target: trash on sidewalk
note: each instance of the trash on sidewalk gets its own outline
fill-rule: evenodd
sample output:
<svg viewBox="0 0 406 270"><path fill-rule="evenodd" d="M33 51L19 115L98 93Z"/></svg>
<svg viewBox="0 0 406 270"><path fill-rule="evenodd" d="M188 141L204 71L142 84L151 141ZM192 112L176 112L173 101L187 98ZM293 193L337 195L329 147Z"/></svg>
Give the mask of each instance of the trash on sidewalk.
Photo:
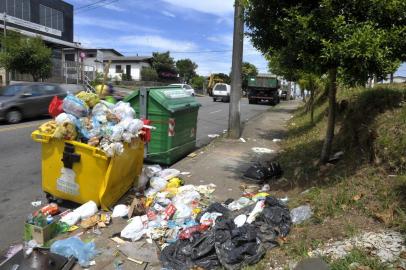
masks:
<svg viewBox="0 0 406 270"><path fill-rule="evenodd" d="M313 214L311 207L308 205L304 205L300 206L291 210L291 217L293 224L299 224L309 219Z"/></svg>
<svg viewBox="0 0 406 270"><path fill-rule="evenodd" d="M248 178L256 181L263 182L272 178L278 178L282 176L283 172L283 171L279 163L275 162L271 162L271 163L264 165L263 165L259 163L255 164L248 168L244 175L244 176Z"/></svg>
<svg viewBox="0 0 406 270"><path fill-rule="evenodd" d="M241 137L240 140L241 142L246 143L246 140L245 139Z"/></svg>
<svg viewBox="0 0 406 270"><path fill-rule="evenodd" d="M113 218L121 217L125 217L128 216L129 211L129 207L125 205L121 204L114 206L113 212L111 216Z"/></svg>
<svg viewBox="0 0 406 270"><path fill-rule="evenodd" d="M275 150L266 148L258 147L253 147L252 150L253 151L258 154L270 154L275 152Z"/></svg>
<svg viewBox="0 0 406 270"><path fill-rule="evenodd" d="M275 138L271 141L276 142L281 142L282 140L278 138Z"/></svg>
<svg viewBox="0 0 406 270"><path fill-rule="evenodd" d="M208 134L208 137L211 138L216 138L220 136L219 134Z"/></svg>
<svg viewBox="0 0 406 270"><path fill-rule="evenodd" d="M31 202L31 204L33 207L37 207L41 206L42 202L43 201L35 201Z"/></svg>
<svg viewBox="0 0 406 270"><path fill-rule="evenodd" d="M83 267L88 267L93 258L97 255L96 247L94 242L86 243L82 242L79 238L75 237L71 237L63 240L58 240L53 243L50 248L51 252L68 258L72 256L78 259L79 264Z"/></svg>

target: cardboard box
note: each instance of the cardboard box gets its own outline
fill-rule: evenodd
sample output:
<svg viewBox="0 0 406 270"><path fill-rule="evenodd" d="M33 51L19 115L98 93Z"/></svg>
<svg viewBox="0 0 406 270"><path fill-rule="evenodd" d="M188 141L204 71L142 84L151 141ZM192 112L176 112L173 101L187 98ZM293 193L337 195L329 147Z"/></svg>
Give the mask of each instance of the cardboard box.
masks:
<svg viewBox="0 0 406 270"><path fill-rule="evenodd" d="M44 227L41 227L33 225L34 224L25 223L24 237L24 241L35 240L38 244L43 245L50 240L55 237L58 233L58 227L56 222L53 222Z"/></svg>

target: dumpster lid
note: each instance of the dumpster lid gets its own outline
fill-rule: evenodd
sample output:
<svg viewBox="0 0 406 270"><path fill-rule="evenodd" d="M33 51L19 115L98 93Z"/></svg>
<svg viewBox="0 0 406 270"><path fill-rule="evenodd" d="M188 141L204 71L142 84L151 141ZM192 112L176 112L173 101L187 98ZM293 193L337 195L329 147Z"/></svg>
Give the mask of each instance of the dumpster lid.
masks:
<svg viewBox="0 0 406 270"><path fill-rule="evenodd" d="M166 109L172 113L184 110L191 108L197 108L202 105L196 101L195 97L191 96L183 89L176 86L171 86L169 87L159 87L149 88L149 94L151 98L152 98ZM139 91L137 90L125 99L130 100L139 96Z"/></svg>

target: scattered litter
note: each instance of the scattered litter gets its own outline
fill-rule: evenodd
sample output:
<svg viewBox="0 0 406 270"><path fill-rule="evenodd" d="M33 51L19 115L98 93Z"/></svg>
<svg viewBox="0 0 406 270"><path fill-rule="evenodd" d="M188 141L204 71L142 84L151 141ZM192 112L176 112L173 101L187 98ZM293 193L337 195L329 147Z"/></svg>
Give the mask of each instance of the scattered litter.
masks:
<svg viewBox="0 0 406 270"><path fill-rule="evenodd" d="M118 237L114 237L109 239L111 239L111 240L118 244L124 244L129 242L125 241Z"/></svg>
<svg viewBox="0 0 406 270"><path fill-rule="evenodd" d="M219 134L209 134L208 137L211 138L216 138L220 136Z"/></svg>
<svg viewBox="0 0 406 270"><path fill-rule="evenodd" d="M344 156L344 152L342 151L340 151L336 153L327 161L330 163L334 163L338 161Z"/></svg>
<svg viewBox="0 0 406 270"><path fill-rule="evenodd" d="M33 207L37 207L41 206L42 202L43 201L35 201L31 202L31 204Z"/></svg>
<svg viewBox="0 0 406 270"><path fill-rule="evenodd" d="M247 216L245 215L241 215L237 216L234 220L235 225L238 227L242 227L245 223L247 219Z"/></svg>
<svg viewBox="0 0 406 270"><path fill-rule="evenodd" d="M79 215L80 218L83 219L89 218L98 212L98 208L96 203L92 201L90 201L82 205L73 211L74 212Z"/></svg>
<svg viewBox="0 0 406 270"><path fill-rule="evenodd" d="M132 262L136 263L140 265L144 263L143 261L139 261L129 257L127 257L127 261L128 260Z"/></svg>
<svg viewBox="0 0 406 270"><path fill-rule="evenodd" d="M53 243L50 248L51 252L68 258L73 255L79 262L82 267L88 267L91 261L97 254L96 247L94 242L86 243L82 242L79 238L75 237L71 237L63 240L58 240Z"/></svg>
<svg viewBox="0 0 406 270"><path fill-rule="evenodd" d="M281 142L281 139L277 138L275 138L271 141L276 142Z"/></svg>
<svg viewBox="0 0 406 270"><path fill-rule="evenodd" d="M136 241L140 239L145 233L144 226L140 216L137 216L132 219L131 220L129 224L122 230L120 236L127 239L131 239L132 241Z"/></svg>
<svg viewBox="0 0 406 270"><path fill-rule="evenodd" d="M197 154L195 153L191 153L187 155L188 157L193 158L197 156Z"/></svg>
<svg viewBox="0 0 406 270"><path fill-rule="evenodd" d="M327 243L326 245L313 251L309 252L309 256L327 256L335 260L345 257L352 249L366 249L371 255L379 258L382 263L390 263L396 261L399 257L401 253L406 251L406 248L404 244L404 239L401 233L389 230L383 230L379 232L365 232L357 236L341 241Z"/></svg>
<svg viewBox="0 0 406 270"><path fill-rule="evenodd" d="M275 152L275 150L266 148L257 147L253 147L252 150L253 151L258 154L270 154Z"/></svg>
<svg viewBox="0 0 406 270"><path fill-rule="evenodd" d="M100 216L98 215L94 215L90 217L81 221L80 226L81 227L84 229L88 229L97 225L100 220Z"/></svg>
<svg viewBox="0 0 406 270"><path fill-rule="evenodd" d="M129 209L127 205L119 204L114 207L113 212L111 216L112 218L123 217L128 216Z"/></svg>
<svg viewBox="0 0 406 270"><path fill-rule="evenodd" d="M269 184L265 184L259 191L260 192L266 192L270 191L270 185Z"/></svg>
<svg viewBox="0 0 406 270"><path fill-rule="evenodd" d="M188 172L181 172L180 175L190 175L192 173Z"/></svg>
<svg viewBox="0 0 406 270"><path fill-rule="evenodd" d="M305 221L310 218L313 214L311 207L308 205L302 205L304 206L300 206L291 210L291 217L293 224L299 224Z"/></svg>
<svg viewBox="0 0 406 270"><path fill-rule="evenodd" d="M244 176L248 178L256 181L263 182L272 178L278 178L282 176L283 172L283 171L279 163L275 162L271 162L271 163L264 165L258 163L253 165L245 172Z"/></svg>
<svg viewBox="0 0 406 270"><path fill-rule="evenodd" d="M287 196L283 198L278 199L285 204L289 201L289 199Z"/></svg>
<svg viewBox="0 0 406 270"><path fill-rule="evenodd" d="M240 142L241 141L244 143L246 143L246 140L244 138L240 138Z"/></svg>

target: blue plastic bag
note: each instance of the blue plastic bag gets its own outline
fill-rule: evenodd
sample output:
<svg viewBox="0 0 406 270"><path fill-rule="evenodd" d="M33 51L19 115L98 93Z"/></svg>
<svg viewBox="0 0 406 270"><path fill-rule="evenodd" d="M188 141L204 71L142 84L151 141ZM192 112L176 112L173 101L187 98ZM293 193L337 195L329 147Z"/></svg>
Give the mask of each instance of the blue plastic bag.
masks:
<svg viewBox="0 0 406 270"><path fill-rule="evenodd" d="M88 267L91 261L97 254L96 247L94 242L86 243L82 242L80 238L76 237L71 237L66 239L57 241L52 244L50 248L51 252L68 258L72 256L78 259L79 264L83 267Z"/></svg>
<svg viewBox="0 0 406 270"><path fill-rule="evenodd" d="M63 109L66 113L71 114L77 117L78 118L86 116L89 114L88 107L86 103L80 99L75 96L69 94L64 98L63 103Z"/></svg>

